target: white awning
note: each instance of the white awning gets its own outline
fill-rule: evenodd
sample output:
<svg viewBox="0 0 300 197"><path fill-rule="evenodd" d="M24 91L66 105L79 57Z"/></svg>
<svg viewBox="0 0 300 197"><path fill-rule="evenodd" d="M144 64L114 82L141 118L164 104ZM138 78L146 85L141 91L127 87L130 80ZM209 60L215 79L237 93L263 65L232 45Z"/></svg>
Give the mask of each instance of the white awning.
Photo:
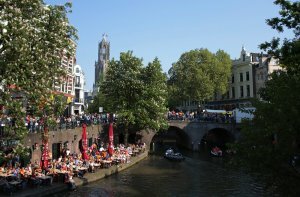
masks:
<svg viewBox="0 0 300 197"><path fill-rule="evenodd" d="M216 110L210 109L206 109L205 112L212 113L219 113L226 114L226 110Z"/></svg>

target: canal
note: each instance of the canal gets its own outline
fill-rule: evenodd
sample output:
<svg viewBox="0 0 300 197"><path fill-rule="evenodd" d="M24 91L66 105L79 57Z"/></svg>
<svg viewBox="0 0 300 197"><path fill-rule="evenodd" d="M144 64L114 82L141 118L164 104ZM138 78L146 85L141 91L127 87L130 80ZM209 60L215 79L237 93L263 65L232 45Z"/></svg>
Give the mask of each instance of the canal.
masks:
<svg viewBox="0 0 300 197"><path fill-rule="evenodd" d="M174 162L167 160L162 157L162 152L150 155L144 160L130 168L115 175L100 180L88 185L79 187L76 191L68 192L64 194L58 194L54 196L113 196L201 196L268 196L263 183L258 181L252 177L240 171L229 169L224 166L223 158L217 158L209 156L206 151L200 152L194 152L182 151L186 158L184 162Z"/></svg>

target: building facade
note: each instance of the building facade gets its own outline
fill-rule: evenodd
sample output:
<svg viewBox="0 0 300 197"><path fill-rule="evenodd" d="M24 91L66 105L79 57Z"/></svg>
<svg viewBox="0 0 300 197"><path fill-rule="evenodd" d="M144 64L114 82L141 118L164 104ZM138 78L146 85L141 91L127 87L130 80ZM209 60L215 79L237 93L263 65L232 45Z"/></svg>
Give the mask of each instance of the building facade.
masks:
<svg viewBox="0 0 300 197"><path fill-rule="evenodd" d="M238 107L243 105L248 106L246 105L250 105L250 103L249 98L254 98L256 97L255 74L255 69L256 67L259 63L259 54L257 53L250 53L246 52L245 48L243 46L240 55L241 56L237 59L232 61L232 73L231 78L229 82L229 92L224 96L223 94L223 100L231 100L236 101L232 107Z"/></svg>
<svg viewBox="0 0 300 197"><path fill-rule="evenodd" d="M75 94L73 100L72 115L76 114L77 115L81 114L83 113L85 108L84 103L85 103L84 96L85 77L84 73L81 68L80 65L75 65L74 69L75 85Z"/></svg>
<svg viewBox="0 0 300 197"><path fill-rule="evenodd" d="M84 94L85 108L86 109L90 108L89 107L93 102L93 92L91 91L85 91Z"/></svg>
<svg viewBox="0 0 300 197"><path fill-rule="evenodd" d="M208 102L208 108L222 109L231 110L235 108L250 107L252 98L259 98L259 92L260 88L264 87L265 83L268 79L268 75L276 70L281 69L278 60L266 54L260 53L250 53L246 51L245 47L242 48L239 59L232 60L232 73L230 81L229 79L228 92L223 95L217 94L213 101Z"/></svg>
<svg viewBox="0 0 300 197"><path fill-rule="evenodd" d="M274 71L282 69L279 65L279 63L278 59L273 58L268 55L261 54L260 62L259 63L256 67L255 72L255 81L256 91L255 96L256 94L256 98L260 99L259 90L260 88L265 87L265 83L268 79L268 76Z"/></svg>
<svg viewBox="0 0 300 197"><path fill-rule="evenodd" d="M76 64L76 55L75 57L76 51L75 53L71 55L67 55L67 51L65 49L62 53L61 58L61 67L66 71L66 75L61 79L54 84L54 93L57 94L61 94L66 98L67 104L66 108L65 109L64 115L69 116L73 113L73 100L75 96L75 73L74 68ZM72 42L75 47L76 47L76 43Z"/></svg>
<svg viewBox="0 0 300 197"><path fill-rule="evenodd" d="M106 33L105 35L104 33L101 41L98 45L98 59L95 63L95 80L93 86L93 96L95 96L99 91L98 89L100 81L104 76L107 68L110 56L110 42L108 42Z"/></svg>
<svg viewBox="0 0 300 197"><path fill-rule="evenodd" d="M54 87L54 90L57 92L62 93L67 96L72 97L73 97L75 92L74 83L74 67L76 63L76 60L75 55L68 57L64 52L61 59L61 65L66 71L67 75L62 79L61 83L56 83Z"/></svg>
<svg viewBox="0 0 300 197"><path fill-rule="evenodd" d="M242 47L239 58L232 61L232 72L231 77L228 82L228 91L224 95L216 93L212 99L206 102L201 104L197 102L193 101L184 101L182 106L179 107L179 109L192 110L198 109L200 104L202 108L213 109L220 109L231 110L235 108L250 107L252 98L260 98L259 93L260 88L264 87L265 83L268 79L268 75L277 70L281 69L278 60L266 54L260 53L250 53L246 51L245 47Z"/></svg>

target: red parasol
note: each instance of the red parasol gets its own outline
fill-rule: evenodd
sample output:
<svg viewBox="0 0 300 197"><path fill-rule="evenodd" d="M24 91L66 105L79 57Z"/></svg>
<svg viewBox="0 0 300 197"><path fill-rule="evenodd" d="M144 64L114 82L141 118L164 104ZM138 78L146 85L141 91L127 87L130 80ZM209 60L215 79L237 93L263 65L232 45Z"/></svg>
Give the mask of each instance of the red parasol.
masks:
<svg viewBox="0 0 300 197"><path fill-rule="evenodd" d="M87 136L86 129L86 125L84 122L82 125L82 157L84 160L88 159L87 150Z"/></svg>
<svg viewBox="0 0 300 197"><path fill-rule="evenodd" d="M42 142L43 142L43 147L41 161L41 168L43 169L47 169L48 167L49 152L48 148L49 150L48 143L48 136L47 138L48 133L48 129L47 125L44 125L44 134ZM40 121L43 122L43 120Z"/></svg>
<svg viewBox="0 0 300 197"><path fill-rule="evenodd" d="M43 140L43 145L42 160L42 168L45 169L48 167L48 161L49 155L48 146L48 142L47 140Z"/></svg>
<svg viewBox="0 0 300 197"><path fill-rule="evenodd" d="M108 132L109 138L109 143L108 152L111 156L113 153L113 123L110 123L109 128L109 134Z"/></svg>

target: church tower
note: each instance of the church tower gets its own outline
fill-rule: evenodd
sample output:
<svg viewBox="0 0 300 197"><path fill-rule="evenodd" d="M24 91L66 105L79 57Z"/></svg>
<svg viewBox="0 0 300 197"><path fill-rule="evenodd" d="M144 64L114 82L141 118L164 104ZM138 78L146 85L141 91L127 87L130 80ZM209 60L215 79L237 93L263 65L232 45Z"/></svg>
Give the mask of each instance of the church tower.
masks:
<svg viewBox="0 0 300 197"><path fill-rule="evenodd" d="M95 81L93 85L93 96L95 96L99 90L98 89L99 82L101 78L105 76L105 73L107 68L110 55L110 42L108 42L106 34L103 34L101 42L98 45L98 59L95 63Z"/></svg>

